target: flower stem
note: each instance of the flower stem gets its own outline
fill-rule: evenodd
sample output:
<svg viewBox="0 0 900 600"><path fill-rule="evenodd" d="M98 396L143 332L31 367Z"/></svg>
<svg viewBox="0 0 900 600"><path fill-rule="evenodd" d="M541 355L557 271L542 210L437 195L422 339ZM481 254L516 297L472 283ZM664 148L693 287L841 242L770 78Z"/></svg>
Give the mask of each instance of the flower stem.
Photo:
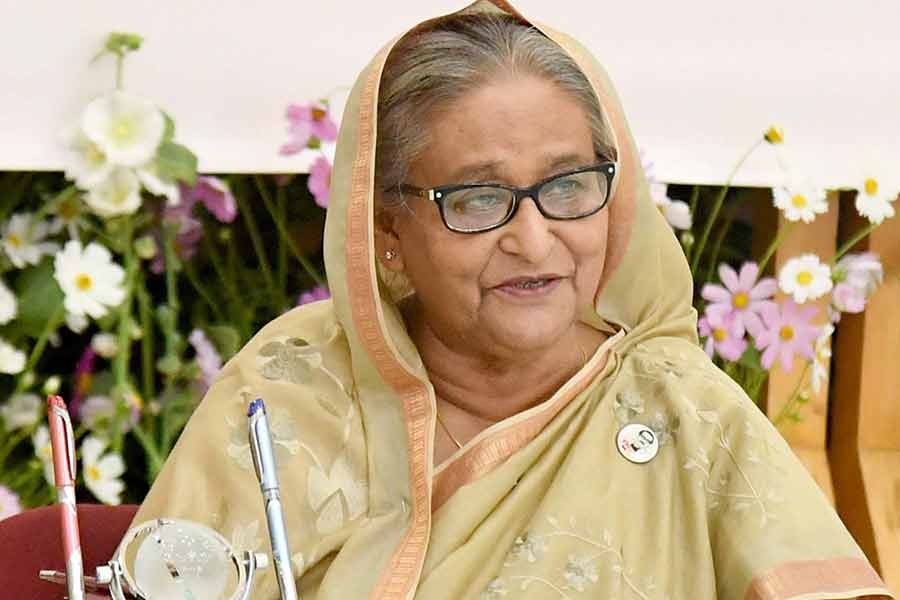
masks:
<svg viewBox="0 0 900 600"><path fill-rule="evenodd" d="M713 276L724 239L731 226L735 218L737 205L733 205L727 213L723 224L717 234L714 242L707 274L705 281L712 281Z"/></svg>
<svg viewBox="0 0 900 600"><path fill-rule="evenodd" d="M266 283L274 297L278 297L278 291L276 288L274 278L265 252L265 248L254 218L242 195L234 195L239 206L240 213L244 219L261 269Z"/></svg>
<svg viewBox="0 0 900 600"><path fill-rule="evenodd" d="M132 428L132 432L146 454L148 471L146 477L147 482L152 484L162 468L164 462L164 458L161 454L148 433L141 427L140 422Z"/></svg>
<svg viewBox="0 0 900 600"><path fill-rule="evenodd" d="M783 240L793 229L796 225L796 222L791 221L780 227L776 236L769 245L766 250L758 265L760 274L763 274L768 263Z"/></svg>
<svg viewBox="0 0 900 600"><path fill-rule="evenodd" d="M295 258L300 262L304 269L317 285L326 285L325 279L319 274L317 270L296 246L293 239L288 230L283 218L280 218L274 206L270 196L259 176L255 176L254 181L267 209L271 215L281 236L287 243Z"/></svg>
<svg viewBox="0 0 900 600"><path fill-rule="evenodd" d="M41 332L34 347L31 352L26 362L23 373L28 373L34 368L41 357L43 352L50 337L63 321L65 313L64 305L60 304L52 314L45 324L44 328ZM21 376L17 378L17 384L13 395L23 391L25 378Z"/></svg>
<svg viewBox="0 0 900 600"><path fill-rule="evenodd" d="M154 397L154 342L151 300L146 287L146 281L142 275L137 290L137 294L142 333L141 342L142 395L144 400L148 401Z"/></svg>
<svg viewBox="0 0 900 600"><path fill-rule="evenodd" d="M797 402L801 388L806 379L806 376L813 361L807 361L803 371L791 395L778 414L772 421L774 425L778 426L793 414L795 414Z"/></svg>
<svg viewBox="0 0 900 600"><path fill-rule="evenodd" d="M119 393L115 395L115 408L114 417L111 421L110 432L110 446L113 451L121 453L124 440L124 435L119 424L121 418L127 419L131 410L128 397L130 393L129 373L132 317L131 315L133 298L135 293L135 279L137 263L132 245L133 223L129 215L124 220L122 247L124 253L125 267L125 296L118 308L118 350L113 363L113 370L116 387Z"/></svg>
<svg viewBox="0 0 900 600"><path fill-rule="evenodd" d="M854 247L855 245L874 231L874 230L879 224L871 223L858 231L839 248L831 262L832 266Z"/></svg>
<svg viewBox="0 0 900 600"><path fill-rule="evenodd" d="M183 267L188 280L210 307L214 314L217 321L222 322L227 321L218 303L214 301L210 293L199 279L190 262L184 262Z"/></svg>
<svg viewBox="0 0 900 600"><path fill-rule="evenodd" d="M124 62L125 54L120 52L116 54L116 89L121 91L124 87Z"/></svg>
<svg viewBox="0 0 900 600"><path fill-rule="evenodd" d="M751 146L739 160L730 174L716 199L712 210L704 226L702 234L695 247L691 267L692 274L696 273L698 265L708 238L720 210L734 178L737 173L747 159L765 139L761 138Z"/></svg>

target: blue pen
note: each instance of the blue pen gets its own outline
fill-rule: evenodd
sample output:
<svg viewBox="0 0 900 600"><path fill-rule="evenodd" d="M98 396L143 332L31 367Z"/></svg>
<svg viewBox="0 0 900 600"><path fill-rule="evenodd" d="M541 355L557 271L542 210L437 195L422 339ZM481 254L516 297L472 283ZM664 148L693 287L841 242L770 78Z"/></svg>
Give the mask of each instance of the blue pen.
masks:
<svg viewBox="0 0 900 600"><path fill-rule="evenodd" d="M298 600L291 564L289 546L280 497L276 466L268 420L262 399L256 399L250 403L248 410L250 447L255 471L260 484L263 497L274 562L276 578L280 589L282 600Z"/></svg>

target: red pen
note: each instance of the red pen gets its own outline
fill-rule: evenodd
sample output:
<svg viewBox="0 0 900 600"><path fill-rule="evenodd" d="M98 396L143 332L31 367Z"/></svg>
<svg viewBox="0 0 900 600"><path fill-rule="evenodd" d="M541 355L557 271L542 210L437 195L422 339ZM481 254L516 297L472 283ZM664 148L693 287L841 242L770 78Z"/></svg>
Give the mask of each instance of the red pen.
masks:
<svg viewBox="0 0 900 600"><path fill-rule="evenodd" d="M69 414L61 396L50 395L48 399L48 417L53 459L54 473L58 502L61 507L61 519L63 543L66 565L66 581L69 600L85 600L85 592L83 580L83 567L75 495L76 460L74 435Z"/></svg>

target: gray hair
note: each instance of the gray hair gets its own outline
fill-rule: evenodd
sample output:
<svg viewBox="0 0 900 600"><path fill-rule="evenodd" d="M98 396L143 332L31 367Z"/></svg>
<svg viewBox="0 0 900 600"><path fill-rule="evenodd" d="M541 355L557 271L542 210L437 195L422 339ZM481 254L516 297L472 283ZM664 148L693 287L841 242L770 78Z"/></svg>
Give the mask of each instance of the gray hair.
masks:
<svg viewBox="0 0 900 600"><path fill-rule="evenodd" d="M428 119L440 109L469 92L503 75L528 74L544 78L570 94L582 105L589 118L596 155L615 159L612 139L599 102L588 80L571 57L559 46L535 28L509 15L497 14L463 14L440 20L426 30L412 34L398 43L389 56L382 77L378 103L379 120L376 155L376 185L384 191L404 182L410 166L429 144Z"/></svg>

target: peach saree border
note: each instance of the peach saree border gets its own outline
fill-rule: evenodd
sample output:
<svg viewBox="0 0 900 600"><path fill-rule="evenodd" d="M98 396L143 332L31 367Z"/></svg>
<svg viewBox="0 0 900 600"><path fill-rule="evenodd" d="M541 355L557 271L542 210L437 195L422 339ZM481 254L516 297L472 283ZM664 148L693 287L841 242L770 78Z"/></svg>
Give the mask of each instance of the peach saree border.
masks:
<svg viewBox="0 0 900 600"><path fill-rule="evenodd" d="M413 592L423 563L430 530L430 480L429 447L433 442L428 426L433 420L426 385L403 366L385 336L378 304L378 296L373 269L370 206L373 191L371 175L374 161L377 92L382 69L389 50L389 45L376 56L361 93L357 141L352 172L350 196L347 208L347 236L344 249L347 268L348 293L353 320L363 347L382 379L401 399L406 421L411 499L411 517L410 524L369 596L374 600L406 600Z"/></svg>
<svg viewBox="0 0 900 600"><path fill-rule="evenodd" d="M849 557L824 560L800 561L785 562L754 578L749 586L743 600L794 600L864 598L893 598L871 566L864 559Z"/></svg>
<svg viewBox="0 0 900 600"><path fill-rule="evenodd" d="M577 396L582 393L607 365L611 347L622 337L622 331L606 339L582 371L574 376L556 395L531 410L521 418L513 417L496 428L476 437L471 445L466 445L444 464L440 466L434 476L432 484L432 512L436 511L461 487L484 476L535 438L554 417Z"/></svg>

